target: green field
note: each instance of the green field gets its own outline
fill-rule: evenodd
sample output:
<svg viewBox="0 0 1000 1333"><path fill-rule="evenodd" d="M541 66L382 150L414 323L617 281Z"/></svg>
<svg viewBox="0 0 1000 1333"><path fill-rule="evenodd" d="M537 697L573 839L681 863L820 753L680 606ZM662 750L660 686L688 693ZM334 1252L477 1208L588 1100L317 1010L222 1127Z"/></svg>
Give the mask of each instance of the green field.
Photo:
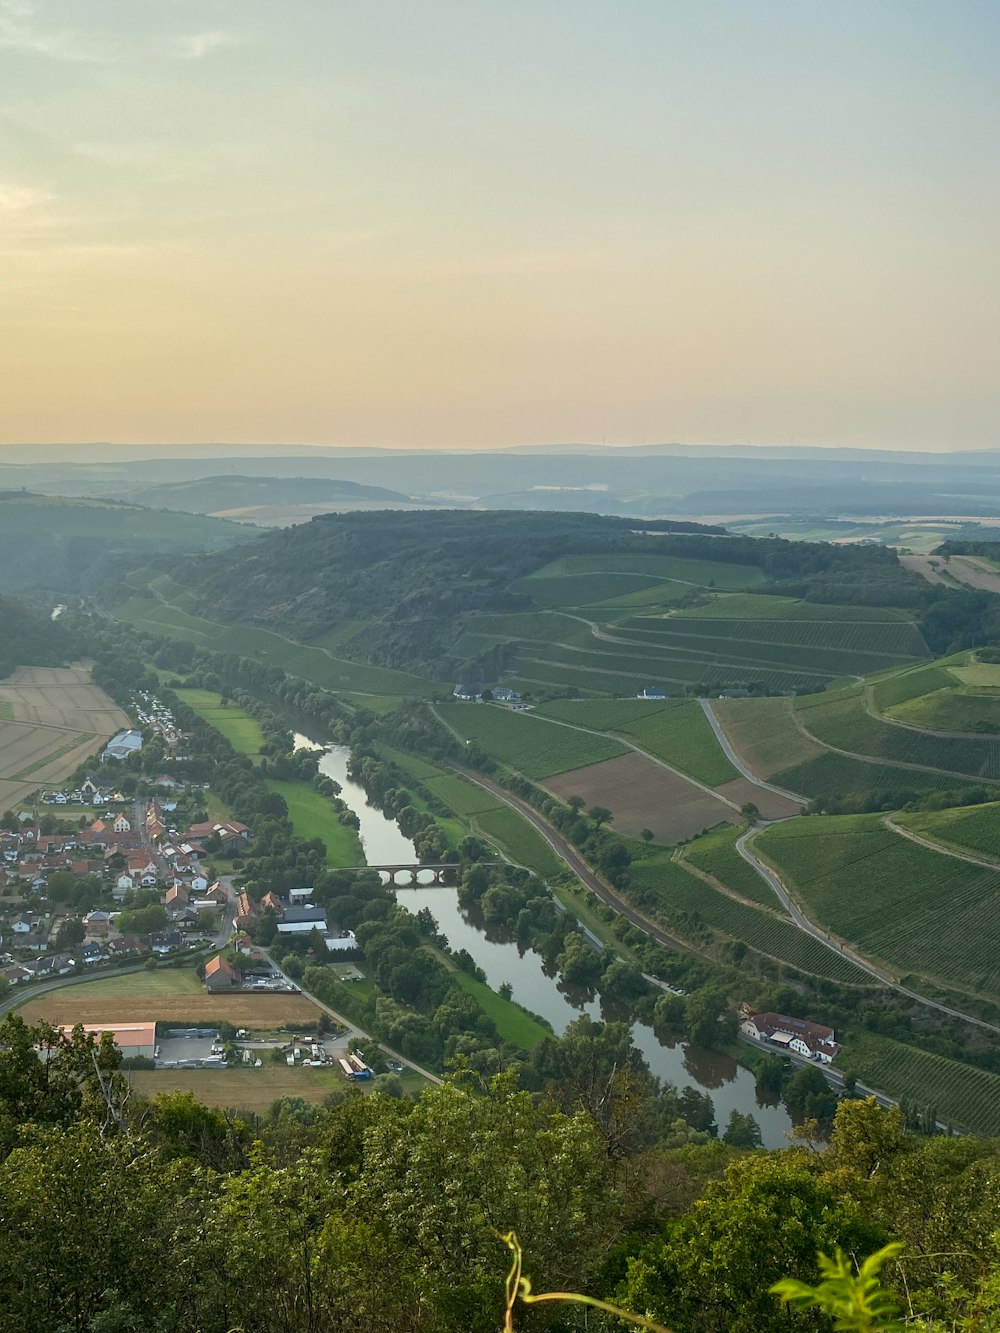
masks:
<svg viewBox="0 0 1000 1333"><path fill-rule="evenodd" d="M148 597L134 597L114 606L113 614L145 632L193 642L220 651L255 657L330 690L425 698L442 687L412 674L359 664L335 657L321 648L303 645L268 631L251 627L219 624Z"/></svg>
<svg viewBox="0 0 1000 1333"><path fill-rule="evenodd" d="M327 864L331 866L360 866L366 863L359 836L355 830L340 824L330 801L305 782L295 782L266 779L268 790L281 795L285 800L295 833L306 839L320 838L327 846Z"/></svg>
<svg viewBox="0 0 1000 1333"><path fill-rule="evenodd" d="M656 916L682 936L696 937L707 927L774 959L804 971L851 984L870 984L870 979L859 968L795 927L787 917L742 903L715 890L665 853L656 853L632 864L629 875L633 885L630 894L642 909Z"/></svg>
<svg viewBox="0 0 1000 1333"><path fill-rule="evenodd" d="M826 751L815 758L774 774L772 780L782 787L810 798L819 800L861 798L871 794L877 795L883 810L897 809L923 794L941 790L982 790L982 784L969 779L941 775L935 772L902 766L893 766Z"/></svg>
<svg viewBox="0 0 1000 1333"><path fill-rule="evenodd" d="M593 556L581 555L566 556L552 562L511 586L513 590L520 590L534 596L531 589L544 585L546 595L550 586L560 582L593 579L595 589L602 585L597 581L607 576L640 578L696 587L735 590L756 587L765 581L763 573L755 567L719 561L640 553L605 553ZM602 600L606 594L590 595L583 601L577 587L578 601L560 600L559 605L583 605L592 600Z"/></svg>
<svg viewBox="0 0 1000 1333"><path fill-rule="evenodd" d="M776 868L786 885L814 920L870 957L884 960L902 975L910 974L944 982L958 989L1000 997L1000 925L993 909L1000 887L1000 869L992 870L929 850L886 827L879 815L798 818L764 829L754 840L754 849Z"/></svg>
<svg viewBox="0 0 1000 1333"><path fill-rule="evenodd" d="M525 714L518 714L493 705L450 704L439 706L436 710L448 726L465 739L474 742L499 761L530 778L542 778L588 765L626 753L626 747L610 738L581 732Z"/></svg>
<svg viewBox="0 0 1000 1333"><path fill-rule="evenodd" d="M189 968L160 968L154 971L143 970L114 977L89 981L85 985L87 999L122 999L195 995L204 996L204 987L193 966ZM33 999L34 995L29 988L24 995L25 1004Z"/></svg>
<svg viewBox="0 0 1000 1333"><path fill-rule="evenodd" d="M1000 1075L906 1045L873 1033L865 1032L850 1036L837 1065L855 1073L864 1084L905 1099L921 1109L933 1107L940 1122L981 1135L1000 1135Z"/></svg>
<svg viewBox="0 0 1000 1333"><path fill-rule="evenodd" d="M709 786L721 785L740 776L723 752L698 701L693 699L658 701L633 700L551 701L537 710L537 715L564 720L577 725L615 734Z"/></svg>
<svg viewBox="0 0 1000 1333"><path fill-rule="evenodd" d="M530 1051L546 1038L552 1036L552 1031L511 1001L505 1000L485 984L458 969L451 973L452 979L477 1001L480 1007L493 1022L503 1040L525 1051Z"/></svg>
<svg viewBox="0 0 1000 1333"><path fill-rule="evenodd" d="M220 695L213 691L197 689L180 689L175 691L179 699L224 736L237 752L244 754L259 754L264 743L263 733L258 722L237 705L230 703L223 703Z"/></svg>

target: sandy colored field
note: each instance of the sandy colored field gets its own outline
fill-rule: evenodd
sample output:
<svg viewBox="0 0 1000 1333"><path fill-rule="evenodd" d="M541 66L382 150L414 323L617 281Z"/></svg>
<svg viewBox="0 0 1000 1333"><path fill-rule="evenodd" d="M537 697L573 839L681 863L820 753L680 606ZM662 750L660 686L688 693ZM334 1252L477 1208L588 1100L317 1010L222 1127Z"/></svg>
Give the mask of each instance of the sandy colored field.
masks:
<svg viewBox="0 0 1000 1333"><path fill-rule="evenodd" d="M262 994L212 995L207 994L156 996L130 995L110 996L90 995L86 984L53 991L29 1002L20 1011L26 1021L46 1020L56 1024L135 1022L149 1021L207 1023L225 1021L251 1029L270 1029L287 1023L316 1021L320 1014L312 1003L301 995Z"/></svg>
<svg viewBox="0 0 1000 1333"><path fill-rule="evenodd" d="M724 699L713 701L712 708L730 743L743 762L758 779L766 780L775 774L816 757L825 752L822 747L805 736L796 725L791 699L783 697ZM761 802L751 797L759 808L763 809Z"/></svg>
<svg viewBox="0 0 1000 1333"><path fill-rule="evenodd" d="M743 778L739 778L716 788L719 794L741 807L749 803L754 804L765 819L777 819L799 814L802 808L801 804L778 794L759 787Z"/></svg>
<svg viewBox="0 0 1000 1333"><path fill-rule="evenodd" d="M947 562L940 556L905 555L900 557L900 562L907 568L921 575L931 583L954 587L958 584L980 590L1000 592L1000 572L987 561L968 556L952 556Z"/></svg>
<svg viewBox="0 0 1000 1333"><path fill-rule="evenodd" d="M160 1093L189 1090L202 1103L220 1108L265 1113L276 1099L284 1097L300 1097L309 1102L319 1102L345 1081L331 1070L270 1065L265 1062L260 1069L135 1071L128 1076L135 1090L148 1098Z"/></svg>
<svg viewBox="0 0 1000 1333"><path fill-rule="evenodd" d="M603 806L613 811L613 830L637 838L644 827L651 829L657 842L672 845L723 822L738 823L738 813L720 799L703 791L682 777L673 774L639 754L630 754L547 778L543 785L564 799L577 794L584 799L586 807Z"/></svg>
<svg viewBox="0 0 1000 1333"><path fill-rule="evenodd" d="M90 681L89 668L82 666L63 668L21 668L0 683L0 699L14 720L0 722L0 807L13 806L39 787L57 786L121 727L128 725L128 718L107 695Z"/></svg>

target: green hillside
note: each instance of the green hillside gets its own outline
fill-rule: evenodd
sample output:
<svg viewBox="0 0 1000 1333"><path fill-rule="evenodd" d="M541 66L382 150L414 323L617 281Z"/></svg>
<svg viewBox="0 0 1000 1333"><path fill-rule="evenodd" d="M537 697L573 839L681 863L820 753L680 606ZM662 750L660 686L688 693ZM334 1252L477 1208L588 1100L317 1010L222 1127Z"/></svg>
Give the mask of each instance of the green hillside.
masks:
<svg viewBox="0 0 1000 1333"><path fill-rule="evenodd" d="M251 541L254 533L242 526L216 519L147 509L117 502L8 492L0 495L0 585L8 589L46 589L60 595L92 594L108 583L117 583L128 571L160 555L195 551L215 552Z"/></svg>
<svg viewBox="0 0 1000 1333"><path fill-rule="evenodd" d="M16 599L0 596L0 679L7 676L19 666L44 665L57 665L73 652L73 642L60 622L52 620L50 611L30 606Z"/></svg>

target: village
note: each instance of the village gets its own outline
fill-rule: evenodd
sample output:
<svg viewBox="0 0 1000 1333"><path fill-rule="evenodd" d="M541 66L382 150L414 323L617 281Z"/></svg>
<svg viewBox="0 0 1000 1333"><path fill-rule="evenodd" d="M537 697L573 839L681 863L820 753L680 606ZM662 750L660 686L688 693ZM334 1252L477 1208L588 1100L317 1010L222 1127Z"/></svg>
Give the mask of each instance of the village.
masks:
<svg viewBox="0 0 1000 1333"><path fill-rule="evenodd" d="M357 1049L358 1034L339 1027L316 1007L255 941L262 915L274 940L306 937L328 956L353 957L354 935L330 920L307 886L253 897L236 873L253 844L253 829L239 820L208 816L210 786L183 776L185 740L171 713L154 695L136 695L130 708L141 728L124 728L107 743L90 767L61 789L39 790L18 812L6 811L0 838L0 1005L36 1010L68 1033L80 1020L85 1031L111 1033L127 1069L165 1071L247 1069L329 1070L338 1077L363 1083L374 1076ZM135 779L144 745L158 738L167 763L162 772Z"/></svg>

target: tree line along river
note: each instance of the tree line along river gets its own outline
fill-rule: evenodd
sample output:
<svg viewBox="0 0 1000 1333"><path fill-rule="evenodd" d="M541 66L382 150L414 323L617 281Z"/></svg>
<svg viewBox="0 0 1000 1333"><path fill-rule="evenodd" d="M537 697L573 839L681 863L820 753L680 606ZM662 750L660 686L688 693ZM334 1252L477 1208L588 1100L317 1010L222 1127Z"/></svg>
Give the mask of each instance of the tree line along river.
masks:
<svg viewBox="0 0 1000 1333"><path fill-rule="evenodd" d="M599 1021L603 1018L600 999L568 990L546 972L540 955L525 949L507 932L489 924L458 905L456 888L440 886L397 889L397 902L413 914L427 906L454 950L465 948L485 974L489 986L497 991L504 982L511 984L514 1000L549 1022L557 1035L584 1013ZM664 1044L647 1024L631 1023L632 1039L657 1077L682 1089L690 1084L711 1096L721 1133L734 1109L754 1116L760 1126L764 1144L771 1148L784 1146L792 1123L783 1106L760 1103L753 1075L726 1054L681 1043ZM296 747L324 750L318 769L341 785L343 799L359 817L361 842L369 865L416 863L414 845L385 814L368 803L365 789L348 774L348 748L341 746L324 747L302 734L295 734Z"/></svg>

